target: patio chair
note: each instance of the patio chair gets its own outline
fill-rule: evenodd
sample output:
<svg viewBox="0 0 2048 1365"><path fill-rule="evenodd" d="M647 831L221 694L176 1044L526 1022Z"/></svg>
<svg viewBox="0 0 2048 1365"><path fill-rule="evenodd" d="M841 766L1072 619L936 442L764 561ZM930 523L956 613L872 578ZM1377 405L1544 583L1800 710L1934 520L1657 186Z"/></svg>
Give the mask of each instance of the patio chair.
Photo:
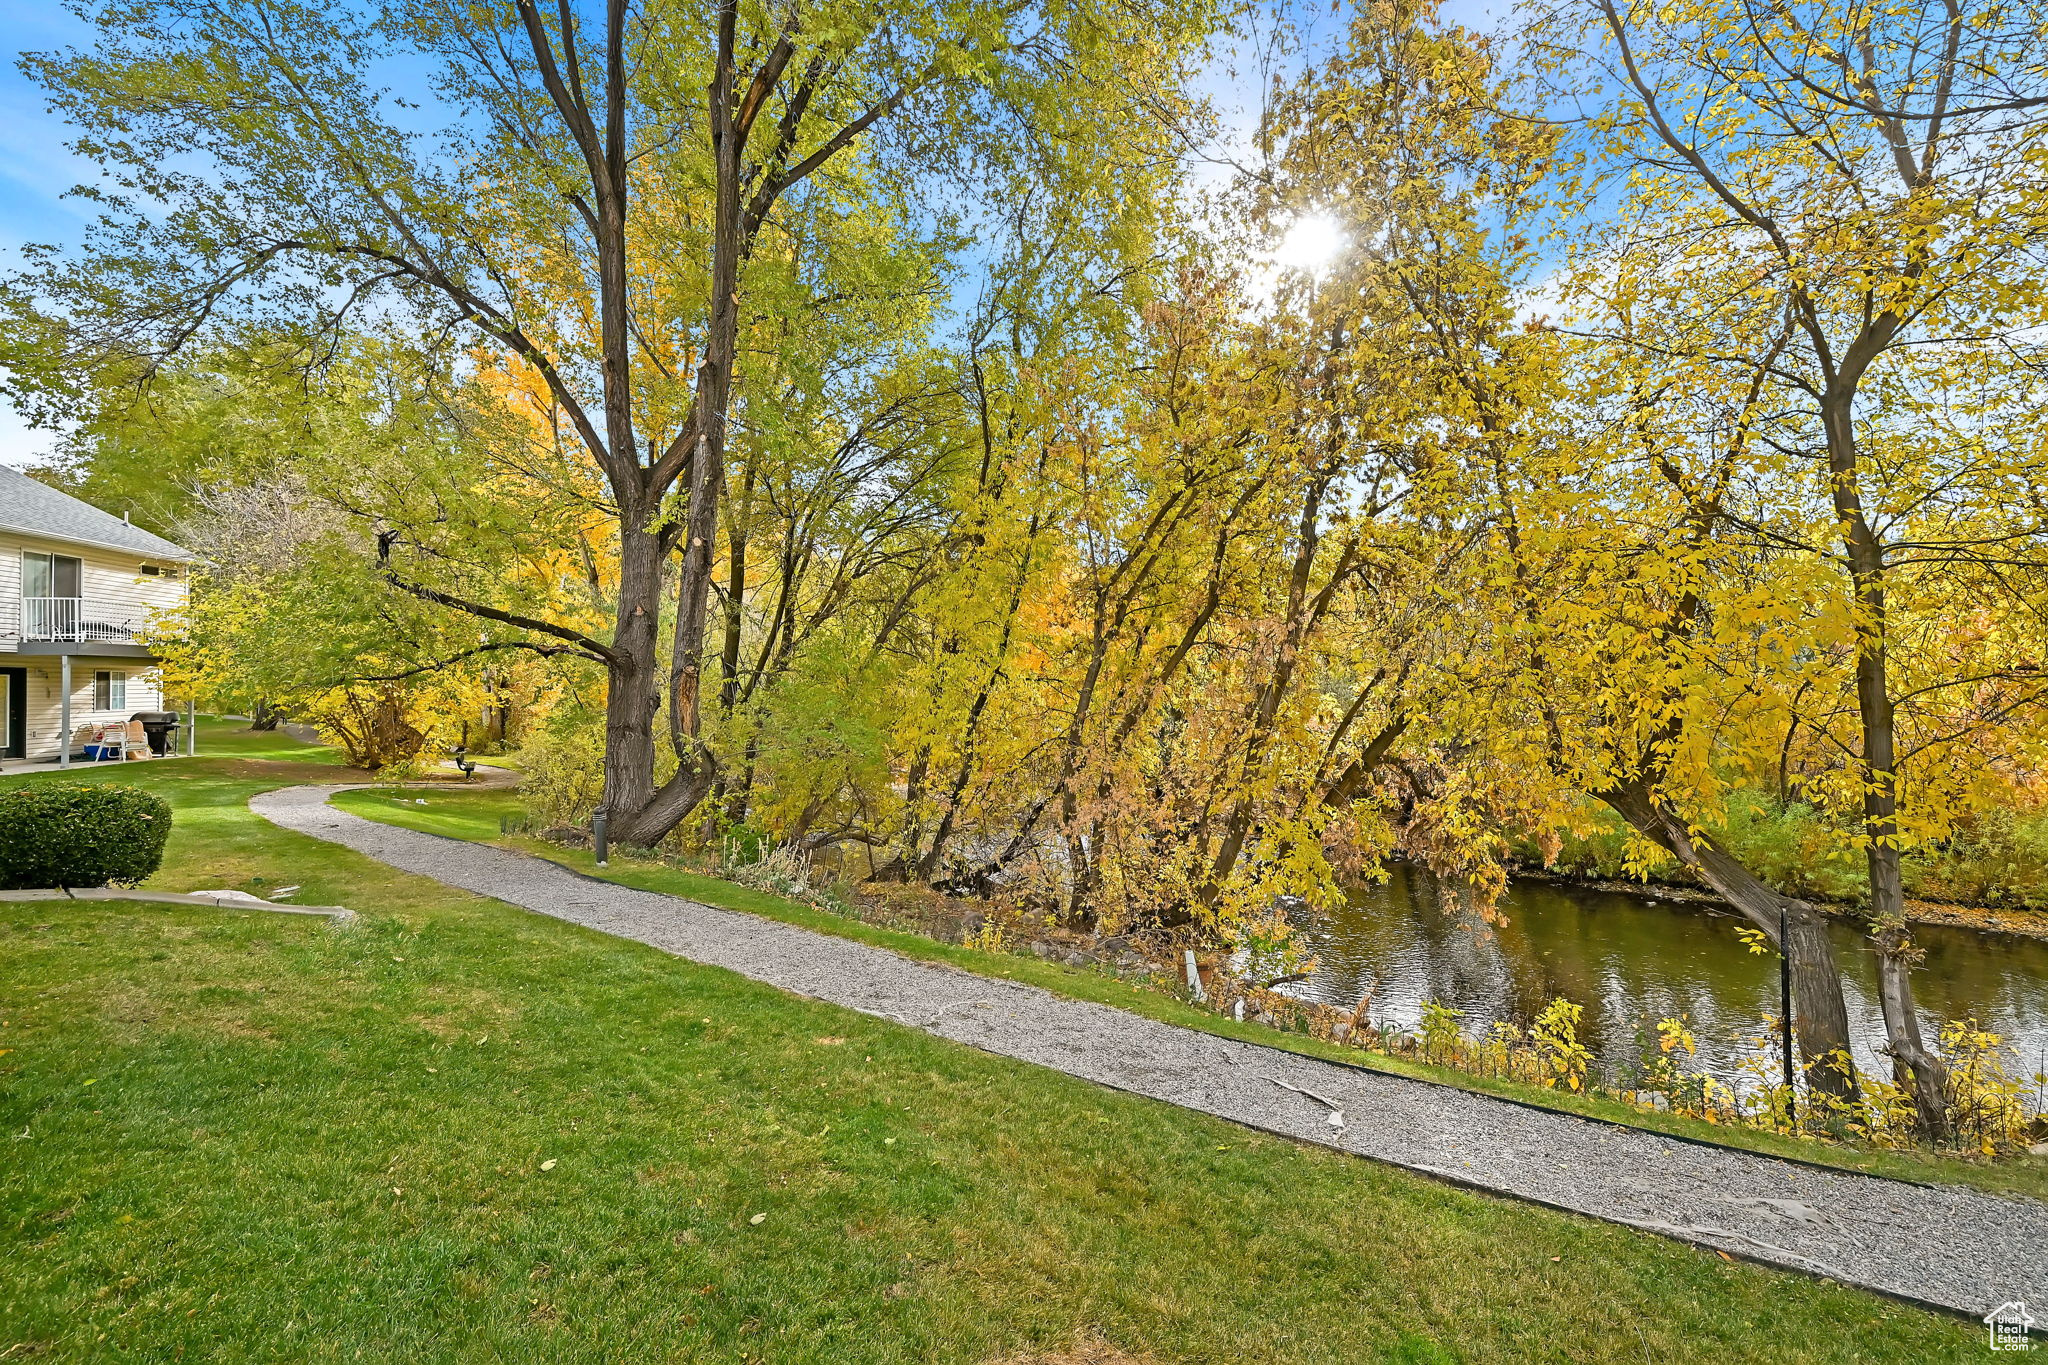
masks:
<svg viewBox="0 0 2048 1365"><path fill-rule="evenodd" d="M87 760L95 762L123 760L126 750L126 725L97 725L89 727L89 737L82 748Z"/></svg>

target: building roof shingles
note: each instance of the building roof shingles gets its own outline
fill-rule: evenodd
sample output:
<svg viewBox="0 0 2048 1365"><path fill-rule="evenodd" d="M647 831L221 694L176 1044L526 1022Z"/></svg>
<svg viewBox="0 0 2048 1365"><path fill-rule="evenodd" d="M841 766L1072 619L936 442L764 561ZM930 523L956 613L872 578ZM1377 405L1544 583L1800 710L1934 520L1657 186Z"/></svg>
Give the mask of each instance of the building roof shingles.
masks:
<svg viewBox="0 0 2048 1365"><path fill-rule="evenodd" d="M0 530L76 543L122 549L150 559L190 560L196 557L178 545L100 509L39 482L13 468L0 465Z"/></svg>

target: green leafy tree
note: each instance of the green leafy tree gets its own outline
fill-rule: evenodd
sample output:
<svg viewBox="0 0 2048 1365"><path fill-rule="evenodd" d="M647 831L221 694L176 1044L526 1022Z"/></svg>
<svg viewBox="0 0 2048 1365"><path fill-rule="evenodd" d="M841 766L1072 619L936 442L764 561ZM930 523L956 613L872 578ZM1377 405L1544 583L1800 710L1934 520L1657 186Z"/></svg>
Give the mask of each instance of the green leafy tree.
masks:
<svg viewBox="0 0 2048 1365"><path fill-rule="evenodd" d="M1037 181L1070 195L1155 155L1184 54L1210 21L1200 7L981 3L909 9L860 3L463 5L424 0L373 7L203 0L92 9L93 48L27 60L115 186L83 251L43 255L11 288L18 343L8 362L50 401L62 400L77 368L146 373L227 322L257 320L319 353L336 332L375 319L423 339L458 337L473 365L533 394L539 445L580 465L584 495L604 507L613 604L605 629L494 604L437 579L439 544L380 533L379 572L392 588L589 659L607 673L605 797L621 839L657 840L711 790L719 769L704 729L705 644L735 402L770 404L782 377L751 391L742 341L762 313L829 313L842 296L865 301L878 228L885 253L906 232L900 185L932 186L924 214L946 213L945 185ZM374 83L396 61L426 74L403 99ZM665 708L674 775L656 781L657 714ZM661 658L667 568L676 560L668 658Z"/></svg>

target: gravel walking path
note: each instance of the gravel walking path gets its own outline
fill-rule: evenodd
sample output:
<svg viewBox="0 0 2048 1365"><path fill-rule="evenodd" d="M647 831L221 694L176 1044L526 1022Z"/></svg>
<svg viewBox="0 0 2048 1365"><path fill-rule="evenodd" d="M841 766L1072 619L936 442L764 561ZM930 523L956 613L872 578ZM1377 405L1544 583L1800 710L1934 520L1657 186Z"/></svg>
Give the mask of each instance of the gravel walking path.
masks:
<svg viewBox="0 0 2048 1365"><path fill-rule="evenodd" d="M993 1052L1209 1114L1522 1200L1569 1210L1757 1260L1976 1315L2012 1299L2048 1307L2048 1203L1946 1187L1924 1187L1693 1143L1227 1039L765 919L584 878L543 859L367 821L325 804L337 787L293 787L256 796L251 809L280 826L349 847L403 870Z"/></svg>

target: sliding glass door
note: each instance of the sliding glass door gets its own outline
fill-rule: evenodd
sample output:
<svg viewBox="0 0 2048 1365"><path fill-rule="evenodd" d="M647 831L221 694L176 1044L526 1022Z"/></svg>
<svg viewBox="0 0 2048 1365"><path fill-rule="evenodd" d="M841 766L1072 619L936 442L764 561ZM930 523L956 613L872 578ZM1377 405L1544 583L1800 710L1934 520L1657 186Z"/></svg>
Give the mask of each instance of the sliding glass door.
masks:
<svg viewBox="0 0 2048 1365"><path fill-rule="evenodd" d="M23 553L22 574L22 625L24 638L32 640L71 640L79 637L81 612L82 561L75 557L31 551Z"/></svg>

